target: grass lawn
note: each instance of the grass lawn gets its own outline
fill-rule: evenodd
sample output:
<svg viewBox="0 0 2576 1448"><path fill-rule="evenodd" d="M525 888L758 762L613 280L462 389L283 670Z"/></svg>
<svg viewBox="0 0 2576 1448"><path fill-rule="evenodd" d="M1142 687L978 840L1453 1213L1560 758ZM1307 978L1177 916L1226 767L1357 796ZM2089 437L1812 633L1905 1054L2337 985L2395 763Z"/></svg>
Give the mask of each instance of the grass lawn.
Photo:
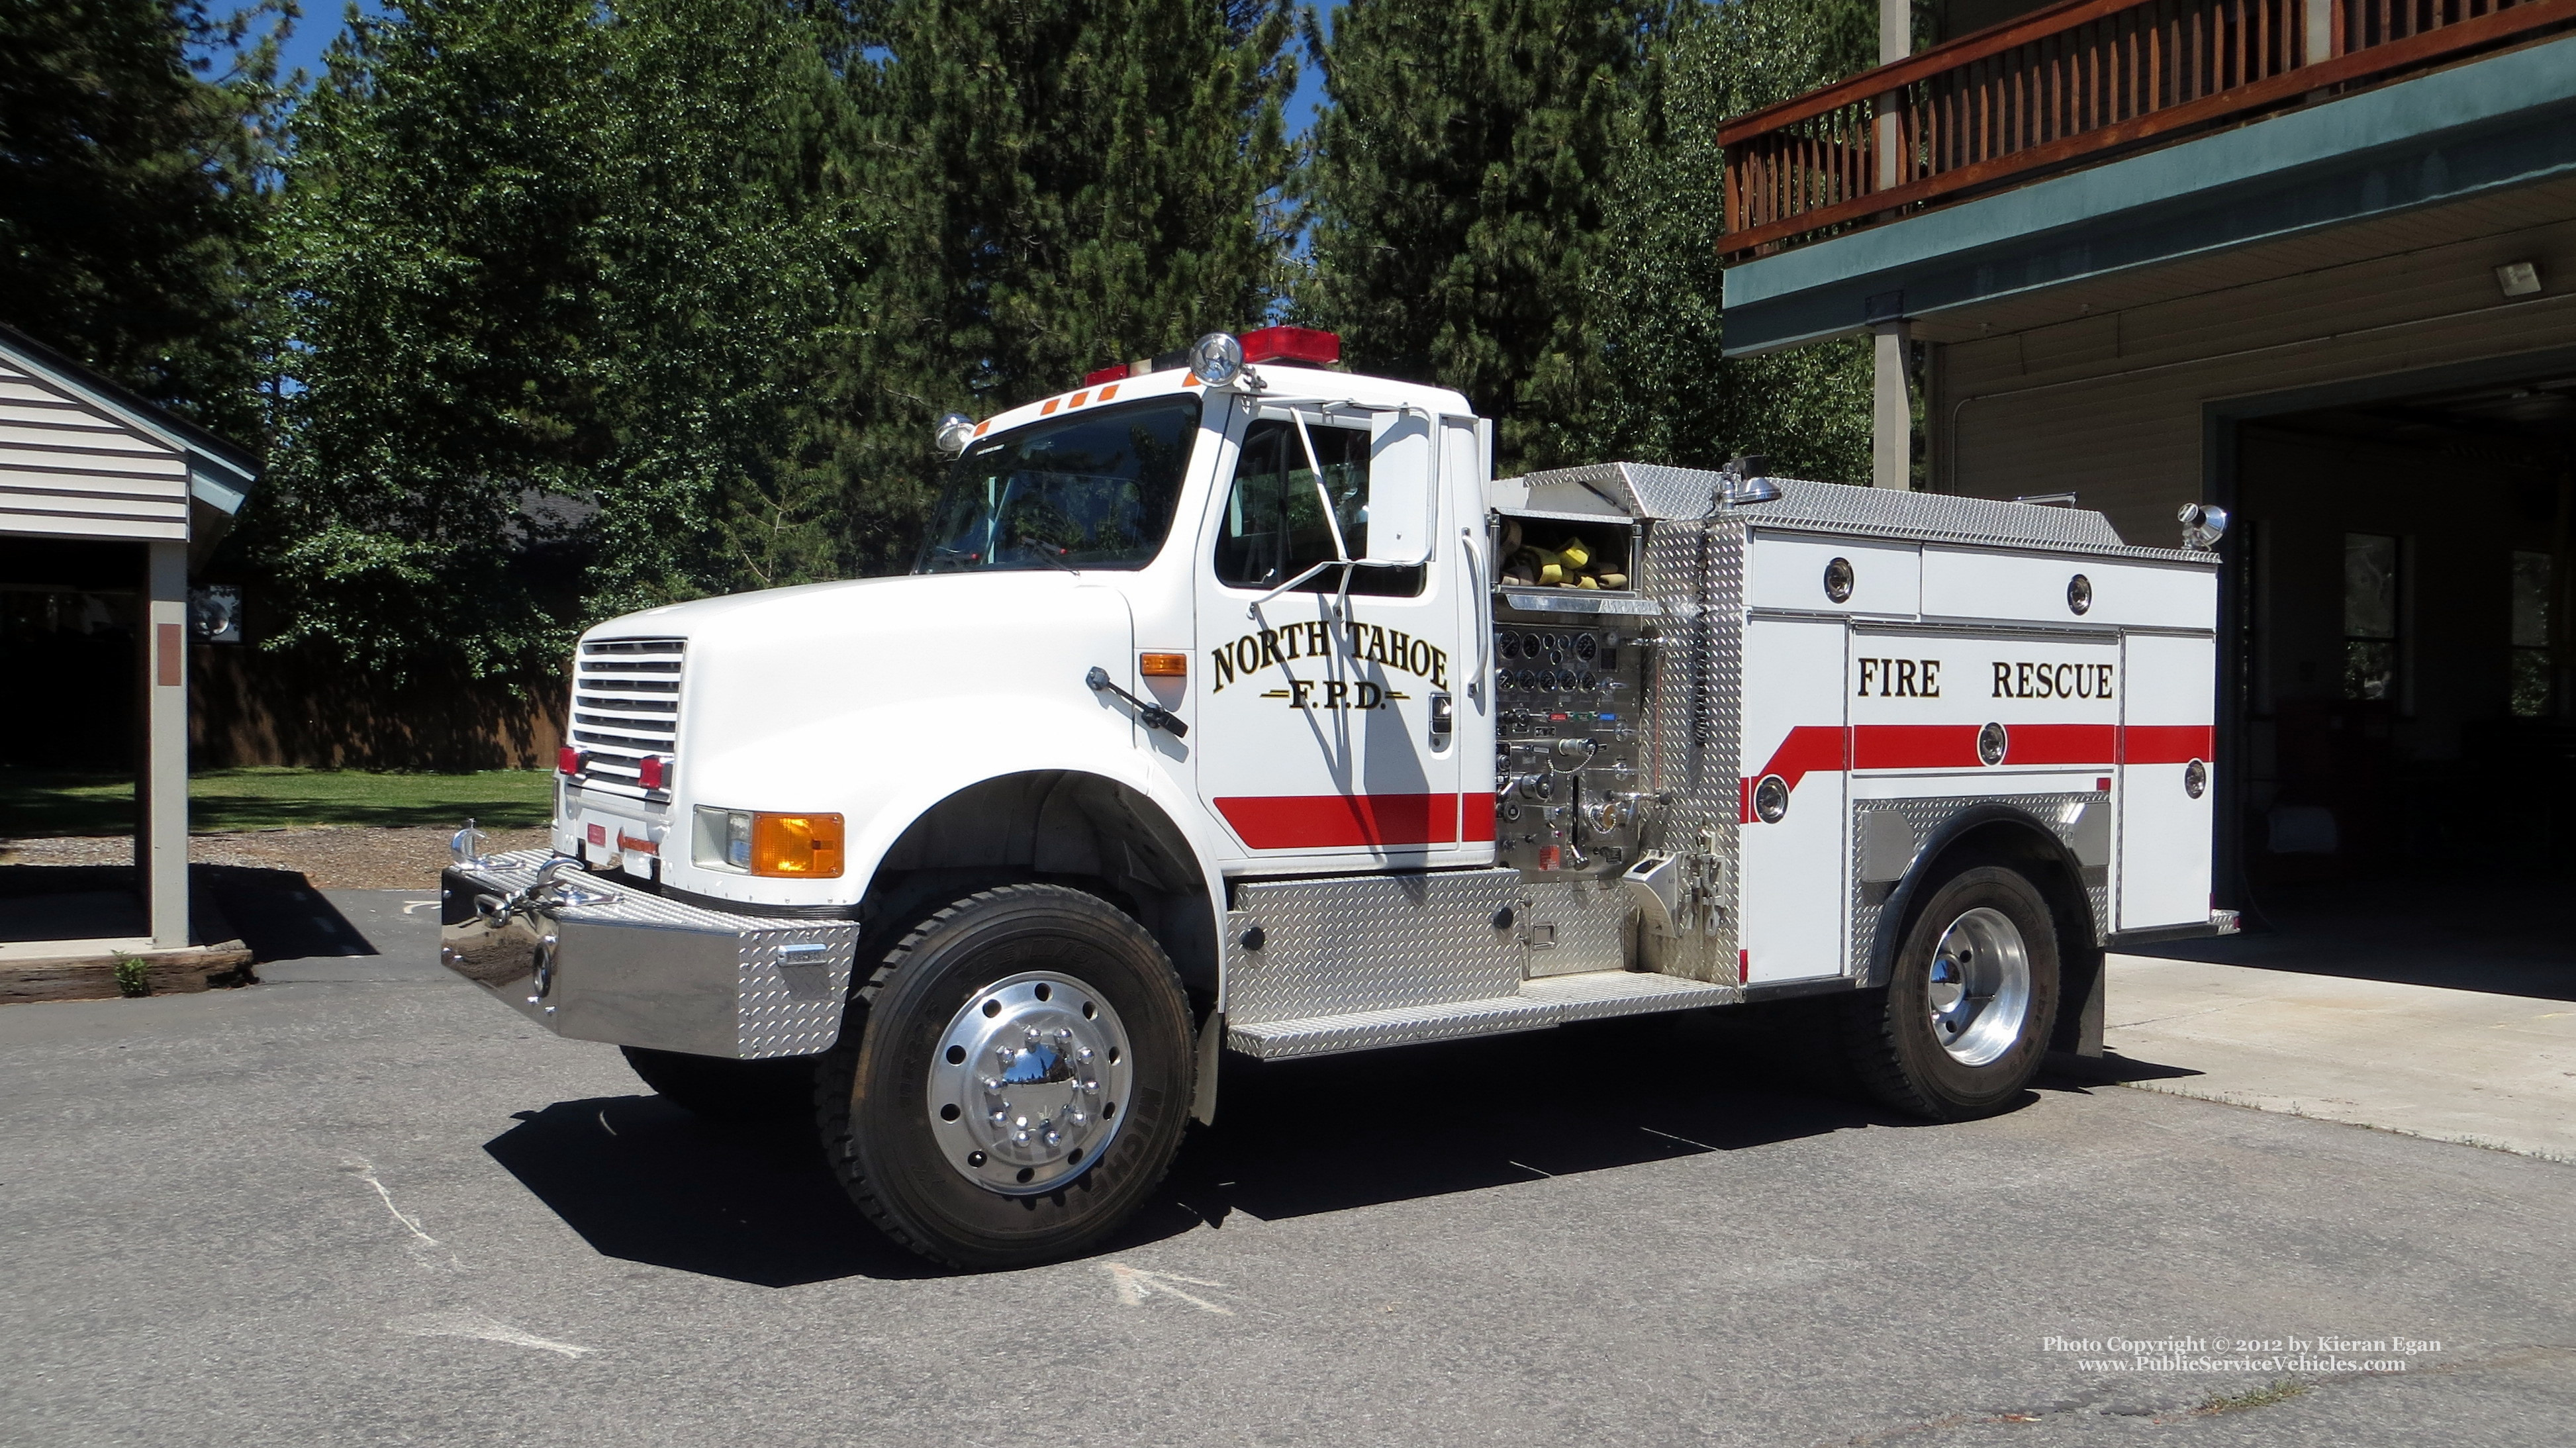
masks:
<svg viewBox="0 0 2576 1448"><path fill-rule="evenodd" d="M451 774L274 768L207 770L190 777L190 829L199 833L323 825L459 827L469 815L488 828L534 827L546 823L552 810L552 773L544 770L509 770ZM134 829L133 780L128 775L0 769L0 837L127 834Z"/></svg>

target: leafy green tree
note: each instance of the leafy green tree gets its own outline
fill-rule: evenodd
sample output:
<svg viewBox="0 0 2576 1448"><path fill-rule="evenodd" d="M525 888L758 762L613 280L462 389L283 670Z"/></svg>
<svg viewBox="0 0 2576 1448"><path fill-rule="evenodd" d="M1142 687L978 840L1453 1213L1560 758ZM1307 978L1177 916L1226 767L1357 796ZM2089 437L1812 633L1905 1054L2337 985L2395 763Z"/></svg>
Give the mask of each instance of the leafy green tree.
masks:
<svg viewBox="0 0 2576 1448"><path fill-rule="evenodd" d="M260 187L275 112L274 37L259 32L292 12L291 0L277 0L219 16L202 0L11 0L0 6L0 319L211 427L246 441L258 435L258 286L254 266L265 206ZM191 51L239 53L240 65L219 76Z"/></svg>
<svg viewBox="0 0 2576 1448"><path fill-rule="evenodd" d="M1659 85L1644 94L1605 209L1607 238L1584 282L1581 311L1600 360L1600 385L1565 428L1557 452L1586 458L1630 457L1683 465L1714 466L1739 450L1766 453L1776 472L1841 481L1866 481L1870 471L1871 353L1865 338L1733 361L1722 358L1720 247L1725 173L1717 129L1725 121L1874 65L1878 14L1869 0L1733 0L1683 10Z"/></svg>
<svg viewBox="0 0 2576 1448"><path fill-rule="evenodd" d="M278 267L292 298L281 459L251 518L251 540L286 596L273 646L317 645L390 675L457 664L478 675L551 671L575 627L606 614L747 582L793 581L825 570L835 501L791 444L819 352L834 336L836 299L861 275L861 232L831 138L846 118L824 25L758 0L417 0L382 20L359 17L299 112L279 220Z"/></svg>
<svg viewBox="0 0 2576 1448"><path fill-rule="evenodd" d="M856 569L907 563L935 462L928 445L936 416L952 408L982 413L1064 388L1093 366L1168 351L1211 329L1244 325L1263 315L1278 287L1285 240L1275 201L1291 164L1280 113L1295 72L1282 52L1293 31L1287 0L888 0L868 25L869 59L850 71L864 127L853 171L868 178L872 215L883 220L882 263L853 301L849 346L827 385L855 421L835 454L852 487L846 533Z"/></svg>
<svg viewBox="0 0 2576 1448"><path fill-rule="evenodd" d="M1299 315L1342 332L1346 355L1364 369L1438 381L1465 391L1484 414L1497 418L1505 464L1560 462L1567 425L1582 415L1600 385L1598 348L1586 329L1586 279L1607 244L1615 165L1636 152L1633 139L1644 97L1654 88L1669 5L1660 0L1353 0L1335 14L1328 37L1315 19L1307 32L1331 102L1313 130L1301 197L1311 210L1313 270L1297 298Z"/></svg>

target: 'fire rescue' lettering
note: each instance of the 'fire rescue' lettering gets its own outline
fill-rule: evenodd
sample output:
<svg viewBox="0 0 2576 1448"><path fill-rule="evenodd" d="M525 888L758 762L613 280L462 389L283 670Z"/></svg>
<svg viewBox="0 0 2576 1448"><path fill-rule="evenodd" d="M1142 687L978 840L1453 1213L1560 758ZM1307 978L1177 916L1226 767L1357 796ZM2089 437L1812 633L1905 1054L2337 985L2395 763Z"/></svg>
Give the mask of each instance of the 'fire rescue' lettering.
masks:
<svg viewBox="0 0 2576 1448"><path fill-rule="evenodd" d="M1859 660L1858 695L1870 698L1875 683L1878 697L1940 698L1939 672L1943 661L1935 659L1928 660L1865 658Z"/></svg>
<svg viewBox="0 0 2576 1448"><path fill-rule="evenodd" d="M2111 699L2114 695L2114 666L2109 664L2035 663L1998 661L1993 664L1991 697L2023 699Z"/></svg>
<svg viewBox="0 0 2576 1448"><path fill-rule="evenodd" d="M1236 680L1295 660L1325 657L1337 650L1354 662L1376 664L1424 678L1436 689L1447 689L1447 651L1404 632L1354 621L1336 627L1320 621L1293 623L1277 629L1262 629L1211 650L1212 693L1221 691ZM1288 689L1268 691L1263 696L1289 698L1293 707L1380 708L1388 699L1407 697L1389 693L1381 684L1365 681L1301 681L1290 678Z"/></svg>

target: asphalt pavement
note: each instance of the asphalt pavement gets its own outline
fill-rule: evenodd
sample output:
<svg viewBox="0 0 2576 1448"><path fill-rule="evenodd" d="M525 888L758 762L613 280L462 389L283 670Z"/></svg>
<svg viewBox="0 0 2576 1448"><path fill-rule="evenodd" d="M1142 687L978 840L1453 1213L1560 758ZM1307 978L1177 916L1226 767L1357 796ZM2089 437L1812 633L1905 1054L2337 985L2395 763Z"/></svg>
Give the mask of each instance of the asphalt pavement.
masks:
<svg viewBox="0 0 2576 1448"><path fill-rule="evenodd" d="M939 1272L872 1236L797 1132L708 1125L649 1095L610 1047L556 1040L437 967L430 892L344 891L242 927L277 942L258 986L209 994L0 1008L0 1442L12 1444L1781 1444L2567 1444L2576 1426L2576 1166L2056 1077L1997 1120L1942 1128L1903 1123L1842 1093L1787 1013L1620 1022L1397 1053L1228 1069L1217 1129L1194 1135L1166 1191L1125 1236L1089 1260L986 1277Z"/></svg>

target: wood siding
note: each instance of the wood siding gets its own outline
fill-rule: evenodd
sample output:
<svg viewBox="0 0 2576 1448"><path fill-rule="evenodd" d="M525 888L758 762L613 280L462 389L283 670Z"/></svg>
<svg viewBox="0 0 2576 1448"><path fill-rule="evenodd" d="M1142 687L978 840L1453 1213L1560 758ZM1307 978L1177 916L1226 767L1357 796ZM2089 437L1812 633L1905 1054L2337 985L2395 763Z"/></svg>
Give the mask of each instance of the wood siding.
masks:
<svg viewBox="0 0 2576 1448"><path fill-rule="evenodd" d="M2242 282L2124 306L2113 288L2088 312L2076 297L2052 298L2063 319L1939 347L1926 404L1935 488L1998 498L2075 490L2085 506L2102 509L2131 542L2172 546L2177 506L2203 497L2207 476L2205 420L2211 405L2576 345L2576 220L2461 235L2460 216L2429 213L2373 227L2371 254L2357 257L2351 232L2237 256ZM2539 261L2545 294L2514 302L2502 297L2493 267L2523 258Z"/></svg>
<svg viewBox="0 0 2576 1448"><path fill-rule="evenodd" d="M190 483L187 458L181 453L0 358L0 532L183 542L187 538Z"/></svg>

